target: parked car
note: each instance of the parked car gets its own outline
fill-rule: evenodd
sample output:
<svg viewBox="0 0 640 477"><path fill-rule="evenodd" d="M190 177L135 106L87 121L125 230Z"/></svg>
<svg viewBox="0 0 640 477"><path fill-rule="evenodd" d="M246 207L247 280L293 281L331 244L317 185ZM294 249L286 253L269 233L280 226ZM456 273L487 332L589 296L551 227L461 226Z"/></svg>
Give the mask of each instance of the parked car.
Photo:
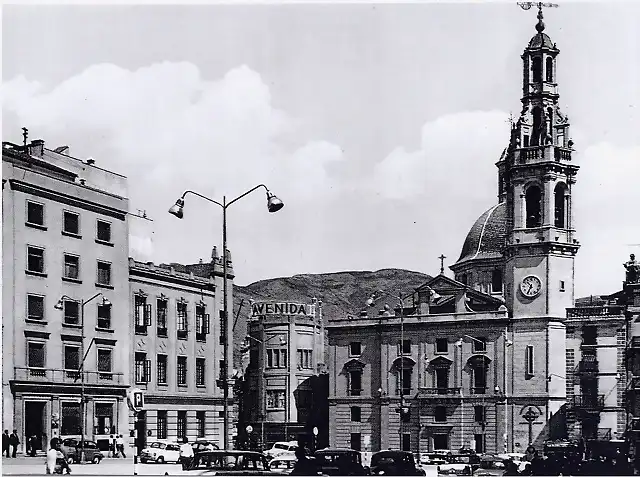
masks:
<svg viewBox="0 0 640 477"><path fill-rule="evenodd" d="M140 455L140 463L155 462L160 464L168 462L178 462L180 456L179 452L180 448L178 444L167 442L157 441L151 443L149 446L143 449Z"/></svg>
<svg viewBox="0 0 640 477"><path fill-rule="evenodd" d="M412 452L391 450L384 450L372 454L370 470L372 475L414 476L421 476L426 475L425 471L417 466Z"/></svg>
<svg viewBox="0 0 640 477"><path fill-rule="evenodd" d="M424 465L439 465L447 463L447 457L449 453L448 451L446 452L436 452L421 454L420 459L420 463Z"/></svg>
<svg viewBox="0 0 640 477"><path fill-rule="evenodd" d="M362 464L362 457L360 452L352 449L332 448L327 448L316 451L313 455L315 459L318 472L324 475L338 475L342 476L351 475L368 475Z"/></svg>
<svg viewBox="0 0 640 477"><path fill-rule="evenodd" d="M265 455L261 452L237 450L214 450L201 452L194 456L193 465L191 469L178 472L179 475L278 475L277 473L270 471L269 463Z"/></svg>
<svg viewBox="0 0 640 477"><path fill-rule="evenodd" d="M277 457L276 457L269 461L269 467L271 472L275 473L288 475L292 472L298 459L294 456L288 455L282 455Z"/></svg>
<svg viewBox="0 0 640 477"><path fill-rule="evenodd" d="M269 449L264 452L265 456L269 459L282 455L295 455L295 450L297 449L298 445L297 441L290 441L286 442L282 441L283 442L275 442L273 446Z"/></svg>
<svg viewBox="0 0 640 477"><path fill-rule="evenodd" d="M195 453L211 450L218 450L219 446L215 442L207 440L201 439L197 439L192 445L193 450L195 455Z"/></svg>
<svg viewBox="0 0 640 477"><path fill-rule="evenodd" d="M61 449L68 463L79 463L81 458L81 440L78 438L68 438L61 441ZM103 455L93 440L84 440L84 462L91 462L97 465L102 460Z"/></svg>
<svg viewBox="0 0 640 477"><path fill-rule="evenodd" d="M480 458L475 454L465 453L463 454L452 454L448 456L447 463L438 466L438 472L442 474L471 475L480 467Z"/></svg>

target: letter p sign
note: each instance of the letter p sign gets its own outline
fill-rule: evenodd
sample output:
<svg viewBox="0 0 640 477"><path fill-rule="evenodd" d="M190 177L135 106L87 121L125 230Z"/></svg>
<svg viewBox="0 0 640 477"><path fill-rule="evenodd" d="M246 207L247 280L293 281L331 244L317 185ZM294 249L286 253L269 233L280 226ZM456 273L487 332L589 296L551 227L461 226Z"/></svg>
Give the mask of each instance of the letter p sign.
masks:
<svg viewBox="0 0 640 477"><path fill-rule="evenodd" d="M144 395L142 390L138 389L134 389L130 391L128 401L131 409L136 412L142 411L144 407Z"/></svg>

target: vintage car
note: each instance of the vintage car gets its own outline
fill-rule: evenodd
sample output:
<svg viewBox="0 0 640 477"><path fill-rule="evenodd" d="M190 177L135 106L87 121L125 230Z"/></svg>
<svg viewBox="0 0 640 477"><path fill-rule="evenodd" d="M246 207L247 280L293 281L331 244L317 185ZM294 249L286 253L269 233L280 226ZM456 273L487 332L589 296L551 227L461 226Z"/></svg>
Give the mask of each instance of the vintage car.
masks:
<svg viewBox="0 0 640 477"><path fill-rule="evenodd" d="M282 455L277 457L276 457L269 461L270 470L274 473L287 475L291 473L298 459L294 456L288 455Z"/></svg>
<svg viewBox="0 0 640 477"><path fill-rule="evenodd" d="M238 450L214 450L200 452L194 456L193 464L189 470L178 471L178 475L279 475L271 470L266 456L261 452Z"/></svg>
<svg viewBox="0 0 640 477"><path fill-rule="evenodd" d="M290 455L295 456L295 452L298 446L298 441L292 441L286 442L275 442L272 447L264 452L265 456L269 459L282 455Z"/></svg>
<svg viewBox="0 0 640 477"><path fill-rule="evenodd" d="M68 463L79 463L81 458L81 454L80 450L81 446L81 440L78 438L68 438L61 441L61 449ZM84 440L84 462L91 462L98 465L104 456L98 448L96 443L91 440Z"/></svg>
<svg viewBox="0 0 640 477"><path fill-rule="evenodd" d="M391 450L384 450L372 454L370 470L372 475L414 476L421 476L426 475L425 471L418 467L415 461L414 456L411 452Z"/></svg>
<svg viewBox="0 0 640 477"><path fill-rule="evenodd" d="M442 474L473 475L476 470L480 467L480 459L476 454L452 454L447 457L447 463L438 466L438 473Z"/></svg>
<svg viewBox="0 0 640 477"><path fill-rule="evenodd" d="M323 475L338 475L342 476L351 475L368 475L362 464L362 457L360 452L352 449L334 448L324 448L316 451L313 455L318 472Z"/></svg>
<svg viewBox="0 0 640 477"><path fill-rule="evenodd" d="M143 449L140 455L140 463L155 462L160 464L170 462L178 462L180 457L180 448L179 444L169 442L157 441L151 443L149 446Z"/></svg>

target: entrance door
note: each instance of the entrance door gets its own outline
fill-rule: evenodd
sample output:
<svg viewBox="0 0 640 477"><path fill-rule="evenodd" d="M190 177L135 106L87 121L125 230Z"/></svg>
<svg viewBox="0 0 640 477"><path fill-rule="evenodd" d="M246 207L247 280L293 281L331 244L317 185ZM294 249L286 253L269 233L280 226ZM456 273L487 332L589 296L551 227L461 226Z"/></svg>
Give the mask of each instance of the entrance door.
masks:
<svg viewBox="0 0 640 477"><path fill-rule="evenodd" d="M47 444L46 427L46 402L38 401L25 401L24 437L22 438L22 442L26 451L27 444L33 436L36 436L35 450L45 450L48 448Z"/></svg>

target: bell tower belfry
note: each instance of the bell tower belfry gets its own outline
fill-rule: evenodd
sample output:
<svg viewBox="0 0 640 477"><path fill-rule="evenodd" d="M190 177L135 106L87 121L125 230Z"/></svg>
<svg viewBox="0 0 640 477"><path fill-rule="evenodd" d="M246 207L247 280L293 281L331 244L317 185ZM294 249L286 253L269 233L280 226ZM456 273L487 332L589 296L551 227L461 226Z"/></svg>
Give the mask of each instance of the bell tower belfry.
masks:
<svg viewBox="0 0 640 477"><path fill-rule="evenodd" d="M560 111L556 69L559 50L544 31L542 8L539 3L537 31L523 52L523 83L522 110L517 121L512 122L510 144L498 163L500 200L506 202L508 228L505 247L505 298L514 318L544 316L564 317L566 308L574 305L574 257L579 247L575 234L572 210L572 187L579 167L572 162L573 143L570 138L568 118Z"/></svg>

